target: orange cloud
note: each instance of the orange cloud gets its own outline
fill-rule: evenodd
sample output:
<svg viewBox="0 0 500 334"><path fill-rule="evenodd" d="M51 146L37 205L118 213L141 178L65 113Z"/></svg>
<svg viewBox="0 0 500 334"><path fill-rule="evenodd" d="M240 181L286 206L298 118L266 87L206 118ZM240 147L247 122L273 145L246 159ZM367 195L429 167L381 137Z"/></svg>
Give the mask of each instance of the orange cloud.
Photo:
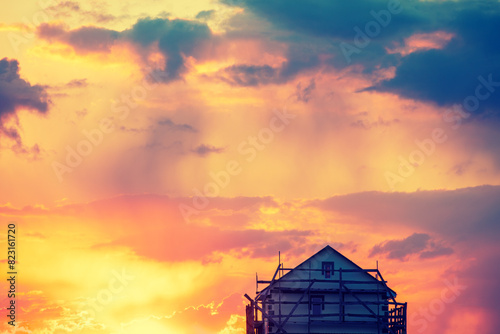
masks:
<svg viewBox="0 0 500 334"><path fill-rule="evenodd" d="M449 41L456 36L452 33L449 33L445 31L438 31L430 33L418 33L411 36L405 39L403 45L391 47L386 49L388 53L398 53L404 56L414 52L427 50L434 49L440 49L444 48Z"/></svg>

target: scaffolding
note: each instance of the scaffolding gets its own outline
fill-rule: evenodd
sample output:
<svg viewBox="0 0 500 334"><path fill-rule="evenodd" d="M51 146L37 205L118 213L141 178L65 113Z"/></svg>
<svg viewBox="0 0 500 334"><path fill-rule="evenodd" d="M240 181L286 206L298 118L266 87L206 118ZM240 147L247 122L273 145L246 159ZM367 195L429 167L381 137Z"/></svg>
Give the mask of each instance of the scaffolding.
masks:
<svg viewBox="0 0 500 334"><path fill-rule="evenodd" d="M398 303L395 298L395 293L387 285L378 269L355 269L345 270L332 268L332 276L327 279L319 279L311 272L324 271L324 269L298 268L286 268L280 263L273 277L270 281L256 279L256 297L253 299L245 293L245 297L251 302L246 306L247 334L294 333L350 333L407 334L406 324L407 314L407 303ZM283 273L293 271L305 271L298 280ZM366 279L353 279L358 273L366 273L370 277L361 275ZM263 284L267 286L259 291L259 285Z"/></svg>

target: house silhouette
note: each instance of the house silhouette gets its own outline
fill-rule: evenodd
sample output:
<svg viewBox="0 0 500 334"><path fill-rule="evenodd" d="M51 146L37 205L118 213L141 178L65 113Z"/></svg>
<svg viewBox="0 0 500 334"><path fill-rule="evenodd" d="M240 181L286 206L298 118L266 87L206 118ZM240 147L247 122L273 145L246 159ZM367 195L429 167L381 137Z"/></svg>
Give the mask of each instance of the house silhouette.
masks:
<svg viewBox="0 0 500 334"><path fill-rule="evenodd" d="M378 269L363 269L330 246L327 246L294 268L286 268L280 263L272 279L267 281L257 279L257 291L260 285L265 284L264 288L257 292L255 298L245 295L250 302L246 309L247 334L289 333L346 334L406 334L406 317L407 303L397 303L396 293L388 287Z"/></svg>

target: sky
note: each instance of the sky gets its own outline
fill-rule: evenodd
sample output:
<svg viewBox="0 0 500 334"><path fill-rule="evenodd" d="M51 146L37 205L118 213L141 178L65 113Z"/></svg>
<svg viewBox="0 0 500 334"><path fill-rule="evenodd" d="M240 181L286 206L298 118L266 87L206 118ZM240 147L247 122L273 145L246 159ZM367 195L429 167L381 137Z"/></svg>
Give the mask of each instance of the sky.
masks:
<svg viewBox="0 0 500 334"><path fill-rule="evenodd" d="M8 281L1 280L0 333L114 334L151 333L220 334L245 333L245 293L255 294L255 277L271 278L278 264L278 251L286 267L294 267L328 244L365 269L378 267L401 302L408 302L408 333L489 334L498 333L500 256L500 43L500 5L498 1L334 0L207 0L81 1L43 0L11 3L0 12L0 207L2 266L7 277L7 225L16 224L17 326L7 324Z"/></svg>

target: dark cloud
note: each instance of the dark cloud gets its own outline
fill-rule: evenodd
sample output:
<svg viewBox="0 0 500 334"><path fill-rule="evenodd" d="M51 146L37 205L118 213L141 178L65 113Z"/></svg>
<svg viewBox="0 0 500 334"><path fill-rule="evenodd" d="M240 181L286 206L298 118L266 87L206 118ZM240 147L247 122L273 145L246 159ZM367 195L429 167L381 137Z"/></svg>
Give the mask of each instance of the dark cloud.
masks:
<svg viewBox="0 0 500 334"><path fill-rule="evenodd" d="M174 150L180 153L183 153L182 147L183 145L181 141L175 141L169 144L166 144L158 142L152 142L147 144L143 146L140 146L139 149L156 150Z"/></svg>
<svg viewBox="0 0 500 334"><path fill-rule="evenodd" d="M454 253L454 251L452 248L443 246L444 245L434 245L434 243L431 243L431 249L424 251L420 253L420 258L423 259L429 259L438 257L443 256L450 255Z"/></svg>
<svg viewBox="0 0 500 334"><path fill-rule="evenodd" d="M67 43L73 46L77 50L81 52L93 51L94 52L105 52L109 51L115 40L119 38L119 33L113 30L106 29L102 28L92 27L83 27L73 31L66 35Z"/></svg>
<svg viewBox="0 0 500 334"><path fill-rule="evenodd" d="M259 0L255 1L237 1L227 0L226 3L246 8L257 16L265 19L272 24L275 30L267 33L281 42L285 41L292 48L296 50L309 50L316 54L321 53L331 55L323 64L344 68L352 63L346 59L339 45L343 42L353 45L359 29L364 32L369 22L375 22L382 12L387 12L389 0L356 0L352 1L304 0L289 2L284 0L272 1ZM415 2L400 1L401 9L397 14L389 14L388 24L381 28L380 32L369 38L369 42L362 46L362 51L353 55L356 64L362 63L367 70L371 71L377 68L391 66L395 64L397 57L387 53L386 47L394 41L399 41L417 31L421 32L430 31L436 26L431 15L434 9L427 5ZM310 67L317 67L321 62L312 63L301 61L290 61L289 71L295 71Z"/></svg>
<svg viewBox="0 0 500 334"><path fill-rule="evenodd" d="M140 19L135 23L131 29L126 31L126 32L131 40L145 47L150 45L158 41L166 30L168 30L168 22L171 22L167 19L159 18L154 19L148 18L143 18L145 19Z"/></svg>
<svg viewBox="0 0 500 334"><path fill-rule="evenodd" d="M196 132L198 131L195 128L188 124L178 124L169 119L162 119L157 122L158 125L164 126L171 130L177 131Z"/></svg>
<svg viewBox="0 0 500 334"><path fill-rule="evenodd" d="M302 84L300 81L297 85L297 89L295 95L298 101L301 101L307 103L311 97L312 92L313 92L316 87L315 81L313 77L305 88L302 88Z"/></svg>
<svg viewBox="0 0 500 334"><path fill-rule="evenodd" d="M45 113L48 109L47 95L43 87L38 85L33 86L28 82L20 77L19 72L19 64L17 60L10 60L4 57L0 62L0 114L2 118L6 115L14 112L19 107L23 107L43 113Z"/></svg>
<svg viewBox="0 0 500 334"><path fill-rule="evenodd" d="M165 66L154 73L161 81L166 82L179 79L186 70L184 59L187 56L195 56L201 51L197 49L201 43L210 39L212 35L210 30L206 24L200 22L177 19L173 20L158 18L154 19L150 18L144 18L137 21L131 29L122 33L124 37L143 47L147 47L155 43L166 58Z"/></svg>
<svg viewBox="0 0 500 334"><path fill-rule="evenodd" d="M369 256L372 257L379 254L385 254L390 259L397 259L402 261L407 260L410 255L419 254L421 259L427 259L445 255L449 255L453 253L453 250L433 241L429 235L424 233L415 233L402 240L389 240L375 246L371 249Z"/></svg>
<svg viewBox="0 0 500 334"><path fill-rule="evenodd" d="M209 19L214 16L215 10L209 10L207 11L200 11L196 16L197 19Z"/></svg>
<svg viewBox="0 0 500 334"><path fill-rule="evenodd" d="M171 119L166 118L156 121L155 126L151 126L142 128L136 128L121 126L118 128L122 131L127 132L140 133L144 133L150 131L158 130L157 126L160 126L166 128L171 131L175 131L188 132L194 133L199 132L194 127L188 124L180 124L173 122ZM158 143L148 145L148 148L152 148L161 144ZM181 142L177 142L176 146L177 145Z"/></svg>
<svg viewBox="0 0 500 334"><path fill-rule="evenodd" d="M43 24L38 27L38 35L49 41L59 41L70 45L79 53L98 52L109 52L111 47L116 43L131 42L147 64L147 55L156 47L165 57L165 66L149 68L150 76L161 82L168 82L180 79L187 70L185 62L185 57L204 58L204 45L208 46L214 37L206 24L201 22L177 19L173 20L166 18L148 18L139 19L130 29L121 32L97 27L83 27L71 30L61 24ZM277 68L266 65L261 66L244 64L237 64L222 70L217 74L218 78L232 85L239 86L252 86L284 83L296 77L300 72L317 67L320 63L319 57L315 50L294 44L289 46L285 61ZM225 36L230 39L235 37Z"/></svg>
<svg viewBox="0 0 500 334"><path fill-rule="evenodd" d="M25 147L22 142L17 123L17 116L16 111L23 108L43 114L48 111L49 101L45 88L39 85L32 85L27 81L21 78L19 74L19 64L17 60L11 60L4 58L0 60L0 135L9 138L16 143L12 148L15 152L20 153L30 154L36 157L40 153L40 149L37 144L31 148ZM10 126L6 124L10 121L17 124Z"/></svg>
<svg viewBox="0 0 500 334"><path fill-rule="evenodd" d="M279 70L267 65L260 66L254 65L233 65L222 70L218 75L220 79L234 86L257 86L262 84L277 83L279 80Z"/></svg>
<svg viewBox="0 0 500 334"><path fill-rule="evenodd" d="M495 240L500 234L500 208L497 203L500 196L500 186L479 186L481 187L466 188L454 190L442 190L420 191L412 193L404 193L364 192L332 197L324 200L311 201L308 205L315 206L320 208L358 217L374 223L384 222L384 226L388 228L398 227L402 224L417 229L423 229L445 238L452 243L466 239L488 241Z"/></svg>
<svg viewBox="0 0 500 334"><path fill-rule="evenodd" d="M193 149L192 152L198 155L203 157L209 154L214 153L222 153L226 149L209 145L202 144Z"/></svg>
<svg viewBox="0 0 500 334"><path fill-rule="evenodd" d="M281 0L274 1L258 0L225 0L227 4L244 7L257 16L266 19L275 29L268 34L281 41L285 41L290 47L331 55L323 63L307 61L301 64L293 61L290 56L287 67L264 71L264 66L255 75L238 67L235 77L240 76L242 85L254 85L258 83L281 83L294 76L291 72L287 74L285 68L297 72L320 65L328 65L338 68L344 68L350 65L362 65L365 74L381 68L396 67L395 77L381 82L369 89L384 92L390 92L408 98L446 106L463 103L468 96L474 96L476 87L480 84L477 77L482 76L485 80L500 83L500 45L497 41L497 33L500 29L500 8L497 1L426 2L400 1L402 11L391 15L386 26L379 24L380 31L366 38L368 22L380 22L380 13L387 12L389 0L356 0L352 1L300 0L292 2ZM421 50L404 56L387 52L395 44L404 44L404 39L418 33L431 33L441 31L454 34L454 38L442 49ZM500 117L500 86L494 85L495 93L484 89L480 92L489 95L474 112L488 119ZM343 42L358 48L347 57L341 47ZM291 35L284 39L283 31ZM362 42L356 46L355 37ZM366 36L361 37L360 31Z"/></svg>
<svg viewBox="0 0 500 334"><path fill-rule="evenodd" d="M430 238L428 234L416 233L402 240L390 240L375 246L371 250L369 256L371 257L378 254L387 254L387 258L394 259L405 260L409 255L420 252L424 250Z"/></svg>
<svg viewBox="0 0 500 334"><path fill-rule="evenodd" d="M78 88L87 87L88 85L87 79L83 78L85 79L76 79L72 80L66 84L66 87L73 88Z"/></svg>
<svg viewBox="0 0 500 334"><path fill-rule="evenodd" d="M98 52L108 52L114 44L122 42L131 42L140 54L147 54L150 46L155 44L160 51L165 57L165 63L163 67L153 69L151 75L158 81L167 82L180 79L183 73L187 70L185 64L185 57L190 56L196 57L202 54L199 48L200 44L212 37L211 31L206 24L198 22L178 19L172 20L165 18L144 18L139 20L129 29L121 32L103 28L89 26L71 30L64 26L44 23L38 27L38 35L43 39L62 42L72 46L79 53Z"/></svg>
<svg viewBox="0 0 500 334"><path fill-rule="evenodd" d="M286 44L288 48L285 61L279 66L244 64L236 64L219 71L216 77L234 86L252 86L286 83L305 71L317 69L321 66L342 68L359 63L366 74L381 68L396 67L395 77L378 83L366 89L393 93L407 98L434 103L443 106L464 102L467 97L475 95L477 86L482 84L478 77L493 83L480 92L488 95L474 112L480 113L484 119L499 116L500 96L497 84L500 80L500 46L495 35L500 29L500 8L496 1L431 2L401 1L401 11L390 15L389 23L380 26L380 32L370 36L369 41L350 56L353 61L347 60L340 46L345 42L354 46L358 30L366 33L369 22L380 22L380 15L387 15L391 0L359 0L344 2L322 0L272 1L259 0L251 1L236 1L226 0L227 4L248 8L247 16L266 20L273 26L273 30L258 33L259 38ZM151 46L156 46L165 57L165 64L150 71L158 80L164 82L181 79L187 70L185 57L204 58L204 43L212 42L214 37L206 24L196 21L162 18L144 18L137 21L130 29L119 32L98 27L82 27L71 31L61 26L44 24L37 29L40 36L49 40L57 40L70 44L79 52L107 52L115 42L132 42L147 64L147 56ZM387 51L396 44L403 45L406 38L418 33L430 33L442 31L455 35L443 49L430 49L417 51L405 56ZM230 39L246 33L233 29L221 38ZM213 15L212 11L205 11L198 14L201 19Z"/></svg>
<svg viewBox="0 0 500 334"><path fill-rule="evenodd" d="M393 92L403 97L436 103L441 106L466 103L465 109L476 113L482 113L487 110L493 110L493 115L500 116L500 64L497 60L500 56L500 49L497 33L500 29L500 7L495 10L486 12L482 12L477 9L462 10L456 18L443 28L455 33L455 37L442 49L436 49L413 53L401 59L401 63L397 67L395 77L384 81L374 87L375 90ZM465 101L467 97L476 95L476 87L484 85L479 77L483 77L485 81L494 82L492 86L482 88L479 93L483 95L488 95L484 100L473 97L480 102L476 111L472 101ZM469 102L471 107L466 108Z"/></svg>
<svg viewBox="0 0 500 334"><path fill-rule="evenodd" d="M183 20L175 20L171 21L165 20L168 22L167 29L164 30L158 42L158 47L167 57L165 68L163 69L167 77L167 81L171 79L178 79L181 73L185 72L184 57L188 55L193 55L196 47L204 40L208 40L211 36L211 32L207 25L205 24Z"/></svg>
<svg viewBox="0 0 500 334"><path fill-rule="evenodd" d="M67 27L61 24L53 24L43 23L38 27L37 32L40 37L49 41L57 41L69 44L78 52L82 53L95 52L108 52L110 48L119 37L119 33L116 31L103 28L93 27L83 27L73 30L67 30Z"/></svg>
<svg viewBox="0 0 500 334"><path fill-rule="evenodd" d="M268 65L255 65L239 64L228 67L220 71L217 75L218 78L234 86L255 86L271 84L278 84L285 83L293 79L300 73L316 67L320 64L318 55L310 52L310 50L304 49L297 46L290 46L287 55L287 60L282 63L280 67L272 67ZM308 90L314 89L314 83Z"/></svg>
<svg viewBox="0 0 500 334"><path fill-rule="evenodd" d="M224 3L245 7L272 22L275 27L317 36L340 38L344 40L352 40L354 34L353 27L358 26L363 27L368 22L374 19L369 11L378 11L387 9L388 0L364 0L342 1L316 0L299 0L291 2L284 0L269 1L263 0L246 0L238 1L226 0ZM417 4L400 1L404 11L396 15L392 15L391 21L379 38L392 38L406 34L428 20L415 14Z"/></svg>
<svg viewBox="0 0 500 334"><path fill-rule="evenodd" d="M487 81L500 85L500 67L497 62L485 63L475 63L481 58L481 54L471 55L471 51L466 51L470 46L465 47L461 50L433 50L411 54L403 59L401 65L397 67L395 77L382 82L373 88L378 91L392 92L407 98L435 103L441 106L450 106L454 104L459 104L465 107L470 103L470 109L466 107L467 111L481 112L488 108L498 109L500 105L500 95L491 94L484 88L481 93L488 93L489 98L484 101L476 100L475 95L475 89L482 83L477 78L481 76ZM464 102L471 95L477 102L477 111L473 101Z"/></svg>
<svg viewBox="0 0 500 334"><path fill-rule="evenodd" d="M294 43L289 46L286 56L287 60L283 63L280 69L280 76L283 82L287 81L294 78L298 74L308 70L314 69L321 65L319 57L319 52L309 45L305 44L306 45L296 44Z"/></svg>

